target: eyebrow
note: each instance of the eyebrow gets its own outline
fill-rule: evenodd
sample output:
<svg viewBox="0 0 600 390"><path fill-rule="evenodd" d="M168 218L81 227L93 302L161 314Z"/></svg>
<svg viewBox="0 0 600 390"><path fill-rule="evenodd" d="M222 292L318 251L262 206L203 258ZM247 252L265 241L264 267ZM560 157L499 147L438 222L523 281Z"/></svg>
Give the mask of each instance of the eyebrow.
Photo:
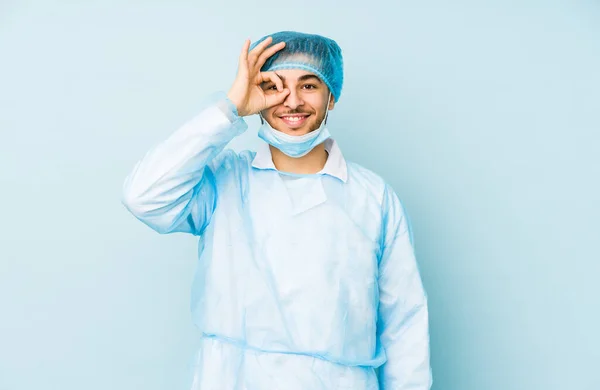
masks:
<svg viewBox="0 0 600 390"><path fill-rule="evenodd" d="M322 84L322 80L318 77L316 75L310 74L306 74L301 76L298 78L298 81L305 81L309 79L315 79L321 84ZM275 73L276 75L280 77L282 81L285 81L286 79L285 77L277 73Z"/></svg>

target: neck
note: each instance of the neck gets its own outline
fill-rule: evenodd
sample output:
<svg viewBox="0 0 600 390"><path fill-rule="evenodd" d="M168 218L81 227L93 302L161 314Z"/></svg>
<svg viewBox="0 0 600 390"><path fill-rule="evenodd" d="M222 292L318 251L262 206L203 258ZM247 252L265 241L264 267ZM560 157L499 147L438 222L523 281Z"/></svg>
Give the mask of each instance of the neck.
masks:
<svg viewBox="0 0 600 390"><path fill-rule="evenodd" d="M289 157L273 146L269 145L271 152L273 162L278 171L297 174L315 174L323 169L327 160L328 155L323 142L312 149L309 153L302 157L298 158Z"/></svg>

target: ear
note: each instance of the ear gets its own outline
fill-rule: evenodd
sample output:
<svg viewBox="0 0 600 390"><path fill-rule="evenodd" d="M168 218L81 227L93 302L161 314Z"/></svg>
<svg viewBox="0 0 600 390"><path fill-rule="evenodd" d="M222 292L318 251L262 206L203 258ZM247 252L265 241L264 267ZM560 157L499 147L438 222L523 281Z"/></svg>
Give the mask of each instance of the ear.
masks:
<svg viewBox="0 0 600 390"><path fill-rule="evenodd" d="M328 106L328 110L333 110L335 105L335 98L332 93L332 96L331 94L329 102Z"/></svg>

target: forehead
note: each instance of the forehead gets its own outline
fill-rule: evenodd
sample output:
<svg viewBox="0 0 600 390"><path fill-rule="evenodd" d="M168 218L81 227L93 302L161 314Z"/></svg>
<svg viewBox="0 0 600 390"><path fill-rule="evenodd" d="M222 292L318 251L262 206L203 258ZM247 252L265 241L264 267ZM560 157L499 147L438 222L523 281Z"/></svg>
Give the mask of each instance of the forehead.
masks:
<svg viewBox="0 0 600 390"><path fill-rule="evenodd" d="M279 69L274 72L279 76L285 81L295 81L309 77L309 76L318 77L317 75L311 72L301 69Z"/></svg>

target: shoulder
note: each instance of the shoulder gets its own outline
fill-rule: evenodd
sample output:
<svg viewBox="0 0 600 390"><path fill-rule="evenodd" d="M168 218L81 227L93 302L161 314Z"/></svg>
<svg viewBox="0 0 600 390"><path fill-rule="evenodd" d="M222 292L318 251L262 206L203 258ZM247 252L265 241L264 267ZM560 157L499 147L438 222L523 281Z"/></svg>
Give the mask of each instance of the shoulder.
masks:
<svg viewBox="0 0 600 390"><path fill-rule="evenodd" d="M348 172L348 184L350 185L359 186L363 188L376 198L382 206L383 206L387 191L393 191L383 177L371 170L359 164L349 161L347 162Z"/></svg>
<svg viewBox="0 0 600 390"><path fill-rule="evenodd" d="M217 174L225 174L242 169L251 165L256 152L248 150L237 152L231 149L225 149L218 154L214 159L212 163L212 169Z"/></svg>
<svg viewBox="0 0 600 390"><path fill-rule="evenodd" d="M382 214L387 223L395 223L400 225L410 231L412 241L412 234L410 220L404 204L401 198L391 185L381 176L371 170L353 162L347 162L348 168L348 176L349 184L358 185L368 191L378 200L378 204L381 209Z"/></svg>

